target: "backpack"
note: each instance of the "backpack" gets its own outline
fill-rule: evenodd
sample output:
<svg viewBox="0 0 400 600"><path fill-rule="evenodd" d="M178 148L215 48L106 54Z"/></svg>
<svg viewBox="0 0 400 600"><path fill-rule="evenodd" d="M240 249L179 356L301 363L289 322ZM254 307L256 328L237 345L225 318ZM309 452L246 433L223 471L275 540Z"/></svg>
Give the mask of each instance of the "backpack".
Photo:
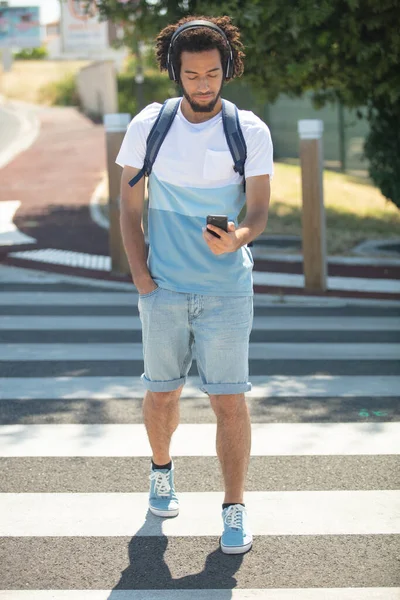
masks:
<svg viewBox="0 0 400 600"><path fill-rule="evenodd" d="M144 176L149 176L161 146L169 130L176 115L180 102L181 98L172 98L166 100L161 108L158 116L149 134L146 144L146 152L143 166L139 173L128 183L132 187ZM236 105L229 101L222 99L222 115L224 132L233 161L233 169L244 177L244 168L247 155L246 143L240 127L238 111ZM245 178L243 181L245 191Z"/></svg>

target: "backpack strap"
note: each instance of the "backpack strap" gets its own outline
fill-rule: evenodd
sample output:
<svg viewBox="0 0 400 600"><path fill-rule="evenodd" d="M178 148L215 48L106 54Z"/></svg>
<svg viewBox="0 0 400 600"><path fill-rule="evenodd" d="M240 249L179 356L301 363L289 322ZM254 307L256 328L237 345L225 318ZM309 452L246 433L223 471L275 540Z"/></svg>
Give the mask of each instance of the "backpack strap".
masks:
<svg viewBox="0 0 400 600"><path fill-rule="evenodd" d="M245 188L245 163L247 156L247 146L240 126L238 110L235 104L222 98L222 112L223 124L225 135L234 163L234 170L244 177L244 190Z"/></svg>
<svg viewBox="0 0 400 600"><path fill-rule="evenodd" d="M177 112L181 98L171 98L166 100L161 108L158 116L148 136L146 144L146 152L144 160L144 164L142 168L133 179L128 183L132 187L144 176L149 176L161 146L172 124Z"/></svg>

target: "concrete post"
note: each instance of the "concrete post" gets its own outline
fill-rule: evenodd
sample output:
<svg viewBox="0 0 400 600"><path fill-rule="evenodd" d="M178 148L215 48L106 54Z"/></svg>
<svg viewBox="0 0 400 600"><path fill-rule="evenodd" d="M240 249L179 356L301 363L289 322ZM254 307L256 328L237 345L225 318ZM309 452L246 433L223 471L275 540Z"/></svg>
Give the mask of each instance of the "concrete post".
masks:
<svg viewBox="0 0 400 600"><path fill-rule="evenodd" d="M323 155L322 142L323 122L319 120L299 120L298 125L298 131L300 138L300 156L302 179L302 232L303 262L305 281L305 288L310 291L325 291L327 287L326 242L326 235L325 216L323 196Z"/></svg>
<svg viewBox="0 0 400 600"><path fill-rule="evenodd" d="M131 119L130 114L122 113L104 114L104 124L106 139L107 164L109 188L109 251L111 258L111 271L121 274L130 274L130 270L129 265L123 245L120 227L120 191L121 167L114 162L116 158L120 148L128 125Z"/></svg>

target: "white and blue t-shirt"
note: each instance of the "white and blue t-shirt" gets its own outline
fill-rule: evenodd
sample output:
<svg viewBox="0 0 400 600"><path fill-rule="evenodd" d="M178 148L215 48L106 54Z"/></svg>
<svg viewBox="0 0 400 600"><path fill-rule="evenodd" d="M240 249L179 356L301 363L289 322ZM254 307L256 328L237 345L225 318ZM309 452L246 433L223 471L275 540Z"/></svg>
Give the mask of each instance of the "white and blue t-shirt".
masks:
<svg viewBox="0 0 400 600"><path fill-rule="evenodd" d="M156 158L149 180L149 201L148 224L149 245L148 266L151 276L159 287L179 292L218 296L253 296L253 258L247 245L232 253L214 255L204 240L202 230L206 225L206 216L210 214L225 215L238 226L238 216L245 202L242 177L233 170L233 161L224 133L221 112L203 123L191 123L183 115L180 107ZM247 145L247 157L245 165L245 178L268 174L273 176L273 149L270 133L266 124L251 111L239 110L240 125ZM161 108L161 103L152 103L135 116L129 125L116 160L118 165L142 168L146 150L146 140Z"/></svg>

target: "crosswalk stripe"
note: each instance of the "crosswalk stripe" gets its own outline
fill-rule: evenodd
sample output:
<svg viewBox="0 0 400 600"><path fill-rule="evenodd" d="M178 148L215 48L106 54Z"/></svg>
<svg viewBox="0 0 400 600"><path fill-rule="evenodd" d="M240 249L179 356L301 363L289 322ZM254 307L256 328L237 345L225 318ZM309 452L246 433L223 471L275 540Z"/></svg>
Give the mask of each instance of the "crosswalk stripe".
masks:
<svg viewBox="0 0 400 600"><path fill-rule="evenodd" d="M246 393L246 398L295 397L318 398L325 397L390 397L399 395L400 385L400 376L335 376L331 375L285 376L251 376L252 390ZM126 376L75 377L66 376L62 377L52 377L0 378L0 400L49 399L71 399L75 398L98 399L132 399L143 398L144 388L139 378ZM204 398L205 394L199 390L201 383L199 377L188 377L180 398Z"/></svg>
<svg viewBox="0 0 400 600"><path fill-rule="evenodd" d="M252 456L301 455L353 455L400 454L400 422L382 422L378 423L365 423L252 423ZM151 456L151 451L144 425L140 424L104 425L45 424L41 425L0 425L0 457L40 456L87 456ZM185 424L181 423L172 438L171 451L174 456L216 456L215 446L216 424Z"/></svg>
<svg viewBox="0 0 400 600"><path fill-rule="evenodd" d="M303 330L320 331L400 331L400 318L394 317L375 317L292 317L284 316L276 317L254 316L253 329L264 331L299 331ZM141 330L141 324L139 316L98 316L94 317L86 316L2 316L0 318L0 330L7 330L120 330ZM117 303L114 310L118 311Z"/></svg>
<svg viewBox="0 0 400 600"><path fill-rule="evenodd" d="M334 344L314 343L298 344L280 343L250 343L249 352L250 359L273 360L280 359L295 360L351 360L356 361L372 359L381 360L395 360L400 359L400 345L392 343L361 344L341 343ZM142 344L134 343L117 343L104 345L91 343L83 344L49 344L1 344L0 349L0 360L7 361L52 361L67 360L96 361L107 360L120 361L143 360L143 349ZM196 355L195 346L192 355Z"/></svg>
<svg viewBox="0 0 400 600"><path fill-rule="evenodd" d="M138 295L133 292L105 292L95 291L87 292L86 290L81 292L54 292L49 290L43 289L43 291L22 292L10 291L5 291L0 294L0 306L18 306L27 307L33 304L39 306L68 306L73 307L93 305L100 306L133 306L137 303Z"/></svg>
<svg viewBox="0 0 400 600"><path fill-rule="evenodd" d="M400 600L396 561L400 527L400 493L396 471L400 457L400 423L396 406L400 388L400 372L395 370L400 354L396 336L400 329L399 303L362 304L344 300L291 298L281 304L271 296L254 295L255 315L250 348L250 379L254 388L246 395L252 416L252 446L245 500L255 540L254 551L245 557L226 557L217 548L222 529L221 510L223 487L215 449L216 424L207 395L202 393L194 364L181 396L181 422L172 439L171 452L175 462L181 508L179 519L158 519L148 512L148 478L151 449L139 411L145 391L139 376L143 362L137 294L131 284L120 286L109 282L101 288L59 276L9 275L9 284L0 271L3 286L0 295L0 344L0 420L8 424L0 425L0 467L4 474L0 496L0 531L5 568L0 600L229 600L335 600ZM334 284L352 286L361 281L335 279ZM384 280L379 292L389 285L392 292L399 283ZM255 273L255 279L269 277L275 274ZM365 289L378 283L364 280Z"/></svg>
<svg viewBox="0 0 400 600"><path fill-rule="evenodd" d="M193 589L183 590L179 589L169 590L117 590L113 589L105 590L14 590L0 591L0 600L400 600L400 587L383 588L379 587L350 587L348 588L305 588L275 589L271 588L265 589L215 589L197 590Z"/></svg>
<svg viewBox="0 0 400 600"><path fill-rule="evenodd" d="M400 293L400 283L398 280L382 279L370 279L355 277L349 277L329 276L327 279L327 287L331 290L339 290L388 293ZM304 275L282 273L266 272L259 272L255 271L253 274L253 280L255 285L260 285L286 287L291 287L304 289L305 283Z"/></svg>
<svg viewBox="0 0 400 600"><path fill-rule="evenodd" d="M221 533L221 504L223 500L223 492L181 493L179 519L159 519L149 512L143 525L143 518L148 508L148 492L143 493L97 494L0 494L0 535L5 537L44 536L169 536L215 536ZM400 534L400 490L380 490L376 491L325 491L249 492L245 493L245 500L251 519L250 527L254 535L357 535ZM265 515L274 515L269 520Z"/></svg>

